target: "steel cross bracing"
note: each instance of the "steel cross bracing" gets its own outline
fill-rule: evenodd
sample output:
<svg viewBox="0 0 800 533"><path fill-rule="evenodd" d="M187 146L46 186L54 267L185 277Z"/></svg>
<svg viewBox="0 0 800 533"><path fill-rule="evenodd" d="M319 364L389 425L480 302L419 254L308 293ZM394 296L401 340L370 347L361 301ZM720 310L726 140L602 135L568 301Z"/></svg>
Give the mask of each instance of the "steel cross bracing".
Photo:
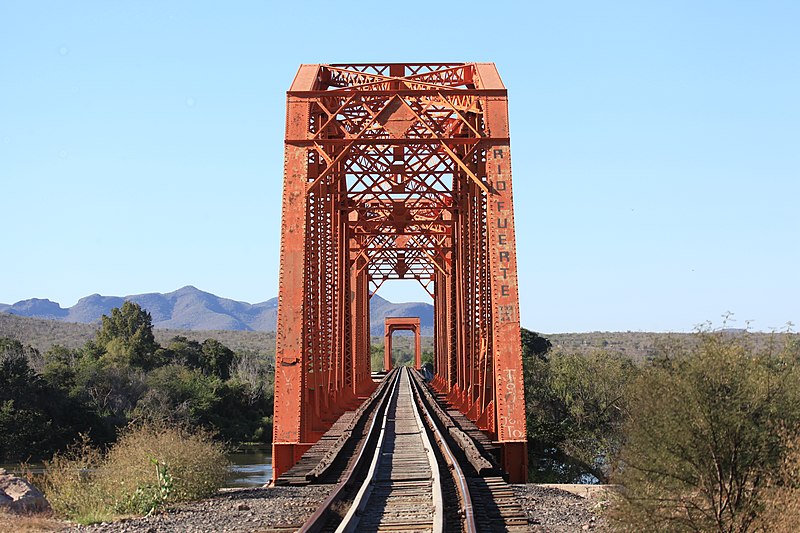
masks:
<svg viewBox="0 0 800 533"><path fill-rule="evenodd" d="M527 459L519 322L519 310L506 90L493 63L365 64L302 65L287 95L287 111L277 343L273 455L274 477L284 473L324 433L342 412L355 406L374 389L370 373L369 298L388 280L416 280L434 298L435 368L434 387L501 445L502 464L513 481L525 480Z"/></svg>

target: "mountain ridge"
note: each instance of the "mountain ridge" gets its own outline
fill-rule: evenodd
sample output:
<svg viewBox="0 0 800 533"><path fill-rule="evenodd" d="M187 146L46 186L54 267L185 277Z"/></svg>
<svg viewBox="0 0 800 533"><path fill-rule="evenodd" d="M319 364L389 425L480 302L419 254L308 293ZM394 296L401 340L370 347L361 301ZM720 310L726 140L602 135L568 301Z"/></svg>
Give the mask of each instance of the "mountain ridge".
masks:
<svg viewBox="0 0 800 533"><path fill-rule="evenodd" d="M267 332L276 330L278 297L254 304L221 297L188 285L168 293L148 293L123 296L106 296L95 293L82 298L72 307L62 308L58 302L40 298L33 298L10 304L0 304L0 311L13 315L77 323L89 324L98 322L103 315L109 315L112 309L120 306L126 301L135 302L150 313L154 328L163 329L253 331ZM386 316L401 316L420 317L423 335L433 335L433 305L422 302L393 303L373 294L370 307L371 335L383 335L383 321Z"/></svg>

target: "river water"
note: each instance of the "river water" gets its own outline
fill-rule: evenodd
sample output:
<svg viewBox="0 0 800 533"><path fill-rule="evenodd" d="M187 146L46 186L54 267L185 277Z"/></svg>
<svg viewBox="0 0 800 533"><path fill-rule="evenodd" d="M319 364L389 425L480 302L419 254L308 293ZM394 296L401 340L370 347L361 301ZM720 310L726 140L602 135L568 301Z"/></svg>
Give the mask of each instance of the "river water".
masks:
<svg viewBox="0 0 800 533"><path fill-rule="evenodd" d="M226 484L227 487L246 487L261 486L267 483L272 477L271 450L269 446L247 446L239 449L234 452L229 454L228 458L231 462L231 475Z"/></svg>

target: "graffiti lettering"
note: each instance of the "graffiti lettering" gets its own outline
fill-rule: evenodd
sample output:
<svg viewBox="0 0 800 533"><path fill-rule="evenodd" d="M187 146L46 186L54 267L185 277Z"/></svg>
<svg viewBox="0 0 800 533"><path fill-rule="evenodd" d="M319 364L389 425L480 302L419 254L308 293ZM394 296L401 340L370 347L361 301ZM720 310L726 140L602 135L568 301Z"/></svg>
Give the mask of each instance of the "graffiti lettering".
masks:
<svg viewBox="0 0 800 533"><path fill-rule="evenodd" d="M498 318L500 322L515 322L516 313L514 305L502 305L498 306L499 314Z"/></svg>

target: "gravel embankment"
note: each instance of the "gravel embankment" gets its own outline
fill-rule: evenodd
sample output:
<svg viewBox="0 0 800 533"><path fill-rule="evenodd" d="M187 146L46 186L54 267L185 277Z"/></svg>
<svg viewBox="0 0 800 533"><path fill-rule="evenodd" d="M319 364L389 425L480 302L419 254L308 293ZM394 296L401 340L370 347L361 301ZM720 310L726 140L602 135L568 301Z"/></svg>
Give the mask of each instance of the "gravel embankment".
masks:
<svg viewBox="0 0 800 533"><path fill-rule="evenodd" d="M61 530L65 532L139 533L206 532L257 532L261 533L295 531L316 508L328 494L332 485L302 487L282 487L226 490L213 498L199 502L178 505L158 515L87 526L72 526ZM514 491L528 515L532 532L559 533L606 530L605 522L597 513L603 505L603 499L587 499L560 489L533 485L512 485Z"/></svg>
<svg viewBox="0 0 800 533"><path fill-rule="evenodd" d="M563 533L571 532L592 531L600 532L607 530L606 525L599 512L605 504L605 498L598 498L588 499L560 489L529 484L511 485L527 515L533 532Z"/></svg>
<svg viewBox="0 0 800 533"><path fill-rule="evenodd" d="M153 516L87 526L76 526L63 531L116 533L131 532L151 533L196 532L257 532L295 531L308 518L333 488L329 484L303 487L282 487L228 490L215 497L204 501L178 505L165 512Z"/></svg>

